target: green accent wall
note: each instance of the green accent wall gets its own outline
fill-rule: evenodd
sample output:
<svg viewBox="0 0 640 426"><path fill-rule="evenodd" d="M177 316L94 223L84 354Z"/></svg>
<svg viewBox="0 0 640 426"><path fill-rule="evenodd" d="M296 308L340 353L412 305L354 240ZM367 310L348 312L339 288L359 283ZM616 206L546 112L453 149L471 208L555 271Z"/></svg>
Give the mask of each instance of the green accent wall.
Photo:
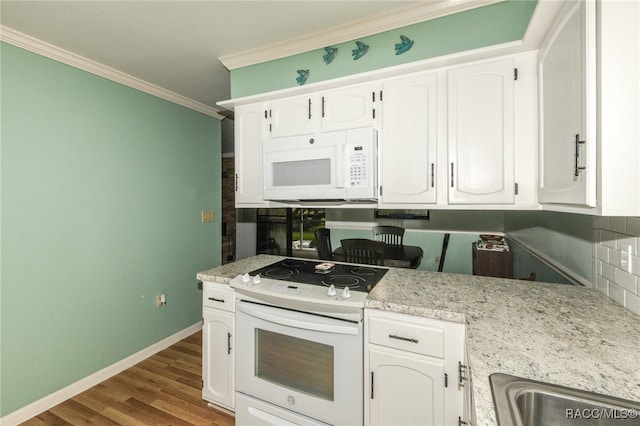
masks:
<svg viewBox="0 0 640 426"><path fill-rule="evenodd" d="M533 211L529 212L521 211L519 212L505 212L505 230L510 236L515 237L528 246L541 252L587 280L593 283L592 270L593 237L592 230L593 216L585 215L540 211Z"/></svg>
<svg viewBox="0 0 640 426"><path fill-rule="evenodd" d="M201 210L221 211L220 121L142 92L4 43L1 44L1 232L1 318L0 417L42 398L198 322L201 318L201 291L195 277L197 272L220 264L221 234L219 223L201 224ZM155 299L157 294L167 294L167 307L157 309Z"/></svg>
<svg viewBox="0 0 640 426"><path fill-rule="evenodd" d="M335 59L328 65L323 62L324 48L275 60L231 70L231 98L236 98L293 87L297 86L297 70L308 69L310 73L306 85L314 83L360 73L484 47L520 40L523 38L537 2L533 0L510 0L443 17L357 39L370 46L367 53L357 61L352 58L352 50L356 48L355 40L335 45L339 50ZM413 47L408 51L400 55L395 54L395 44L400 42L400 34L414 41Z"/></svg>

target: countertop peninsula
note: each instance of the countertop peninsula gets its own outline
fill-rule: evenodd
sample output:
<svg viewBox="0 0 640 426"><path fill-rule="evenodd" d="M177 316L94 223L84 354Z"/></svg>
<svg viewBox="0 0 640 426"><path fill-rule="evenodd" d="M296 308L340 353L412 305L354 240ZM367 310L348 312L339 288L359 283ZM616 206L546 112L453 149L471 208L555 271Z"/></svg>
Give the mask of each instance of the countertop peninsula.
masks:
<svg viewBox="0 0 640 426"><path fill-rule="evenodd" d="M365 307L463 323L467 325L467 339L477 425L496 425L489 379L490 374L499 372L638 401L640 397L640 317L626 310L595 289L566 285L395 268L391 269L374 288L365 301ZM198 273L198 280L226 283L235 276L283 259L279 256L259 255Z"/></svg>

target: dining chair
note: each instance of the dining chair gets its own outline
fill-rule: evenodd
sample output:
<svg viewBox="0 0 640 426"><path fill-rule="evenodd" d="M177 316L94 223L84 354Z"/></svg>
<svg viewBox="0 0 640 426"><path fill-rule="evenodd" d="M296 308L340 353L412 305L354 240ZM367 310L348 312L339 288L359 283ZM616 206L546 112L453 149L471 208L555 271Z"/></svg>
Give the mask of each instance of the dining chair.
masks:
<svg viewBox="0 0 640 426"><path fill-rule="evenodd" d="M322 228L315 231L316 246L318 255L318 259L323 260L333 260L333 256L332 251L330 237L330 229Z"/></svg>
<svg viewBox="0 0 640 426"><path fill-rule="evenodd" d="M354 238L356 239L345 239L341 240L341 244L346 262L353 263L377 265L384 265L384 259L385 245L383 242L366 239Z"/></svg>
<svg viewBox="0 0 640 426"><path fill-rule="evenodd" d="M384 243L392 245L403 245L403 237L405 230L404 228L395 226L374 226L373 229L373 235L375 240L384 242Z"/></svg>

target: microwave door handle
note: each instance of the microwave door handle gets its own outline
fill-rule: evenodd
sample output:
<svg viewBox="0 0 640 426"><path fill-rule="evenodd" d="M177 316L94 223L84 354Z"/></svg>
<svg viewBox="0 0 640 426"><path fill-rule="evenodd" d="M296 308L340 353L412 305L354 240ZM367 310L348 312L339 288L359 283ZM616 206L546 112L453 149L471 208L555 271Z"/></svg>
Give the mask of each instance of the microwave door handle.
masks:
<svg viewBox="0 0 640 426"><path fill-rule="evenodd" d="M344 160L345 156L346 144L341 144L341 146L337 147L336 152L336 188L344 188L345 186L344 173L348 172L347 168L348 166Z"/></svg>
<svg viewBox="0 0 640 426"><path fill-rule="evenodd" d="M289 327L293 327L307 330L324 332L338 334L358 334L358 328L351 325L323 324L318 323L301 319L284 318L261 310L254 309L241 305L237 305L237 308L246 314L259 319Z"/></svg>

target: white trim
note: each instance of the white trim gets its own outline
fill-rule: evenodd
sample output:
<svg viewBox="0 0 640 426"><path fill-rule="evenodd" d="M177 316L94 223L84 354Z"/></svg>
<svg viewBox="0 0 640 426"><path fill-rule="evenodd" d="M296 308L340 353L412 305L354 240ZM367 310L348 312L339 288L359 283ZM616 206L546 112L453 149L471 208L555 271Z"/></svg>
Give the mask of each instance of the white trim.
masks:
<svg viewBox="0 0 640 426"><path fill-rule="evenodd" d="M325 227L331 229L338 229L361 230L367 230L371 231L371 227L378 226L378 222L359 222L337 221L325 221Z"/></svg>
<svg viewBox="0 0 640 426"><path fill-rule="evenodd" d="M505 236L503 232L487 231L470 231L456 230L436 229L414 228L405 227L405 235L408 233L442 234L463 235L474 235L478 236L482 234L488 234ZM379 222L360 222L338 221L325 221L325 227L330 229L353 230L371 230L372 227L379 225ZM414 220L412 219L399 219L402 220Z"/></svg>
<svg viewBox="0 0 640 426"><path fill-rule="evenodd" d="M19 424L59 404L127 369L162 350L199 331L203 327L200 321L138 352L80 380L45 397L11 413L0 419L0 425L11 426Z"/></svg>
<svg viewBox="0 0 640 426"><path fill-rule="evenodd" d="M235 69L302 53L345 42L441 17L501 2L505 0L446 0L434 2L421 2L417 5L403 8L376 16L335 27L294 40L288 40L236 54L226 55L218 58L227 69Z"/></svg>
<svg viewBox="0 0 640 426"><path fill-rule="evenodd" d="M359 73L303 85L231 99L217 102L217 105L225 109L232 110L238 106L247 105L286 97L303 95L320 91L336 88L406 75L412 73L465 64L476 61L492 60L534 49L530 46L525 46L521 40L513 41L445 55Z"/></svg>
<svg viewBox="0 0 640 426"><path fill-rule="evenodd" d="M0 41L8 43L18 47L104 78L185 107L190 109L221 120L225 118L217 109L145 81L105 65L78 55L0 24Z"/></svg>

